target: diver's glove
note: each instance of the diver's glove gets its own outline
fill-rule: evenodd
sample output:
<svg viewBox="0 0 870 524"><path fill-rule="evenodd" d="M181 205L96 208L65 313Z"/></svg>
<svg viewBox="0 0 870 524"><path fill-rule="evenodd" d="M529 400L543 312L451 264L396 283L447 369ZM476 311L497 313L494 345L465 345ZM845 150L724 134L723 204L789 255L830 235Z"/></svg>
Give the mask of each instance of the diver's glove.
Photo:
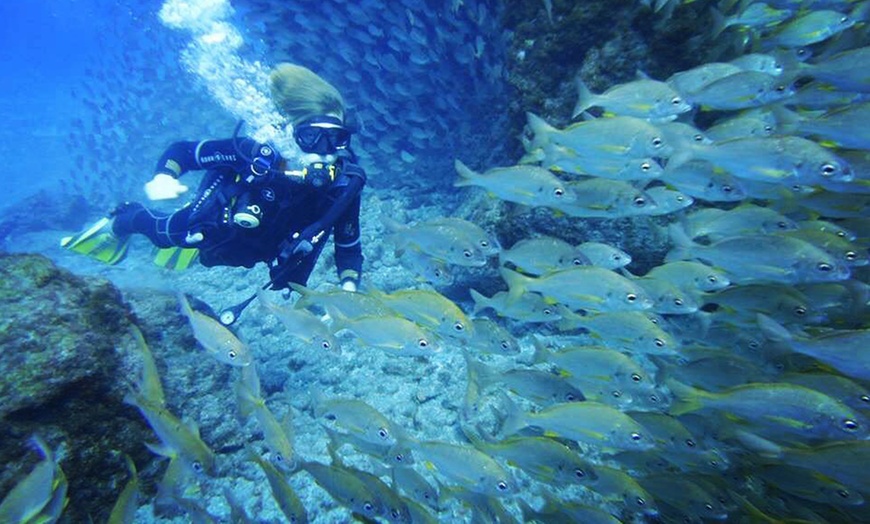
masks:
<svg viewBox="0 0 870 524"><path fill-rule="evenodd" d="M279 289L287 286L287 279L291 271L292 265L297 264L305 257L314 251L314 245L322 236L322 232L311 232L306 230L301 233L296 233L284 240L281 244L281 250L275 260L275 264L270 267L270 276L272 280L273 289Z"/></svg>
<svg viewBox="0 0 870 524"><path fill-rule="evenodd" d="M313 244L309 237L303 236L297 233L290 238L281 243L281 250L277 258L277 264L282 265L293 259L304 257L311 253L314 248Z"/></svg>
<svg viewBox="0 0 870 524"><path fill-rule="evenodd" d="M188 191L188 187L180 183L177 179L170 175L163 173L155 175L153 179L145 184L144 189L148 198L153 201L156 200L164 200L173 199Z"/></svg>

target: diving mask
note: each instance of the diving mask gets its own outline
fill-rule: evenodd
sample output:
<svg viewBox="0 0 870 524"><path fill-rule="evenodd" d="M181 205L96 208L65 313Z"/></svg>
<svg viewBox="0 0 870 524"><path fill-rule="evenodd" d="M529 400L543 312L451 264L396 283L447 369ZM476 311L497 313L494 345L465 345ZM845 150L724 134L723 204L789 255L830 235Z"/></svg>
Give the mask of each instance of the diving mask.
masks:
<svg viewBox="0 0 870 524"><path fill-rule="evenodd" d="M294 126L293 135L296 143L303 152L323 155L334 154L337 150L349 148L352 131L343 125L342 121L335 116L323 115L306 120Z"/></svg>

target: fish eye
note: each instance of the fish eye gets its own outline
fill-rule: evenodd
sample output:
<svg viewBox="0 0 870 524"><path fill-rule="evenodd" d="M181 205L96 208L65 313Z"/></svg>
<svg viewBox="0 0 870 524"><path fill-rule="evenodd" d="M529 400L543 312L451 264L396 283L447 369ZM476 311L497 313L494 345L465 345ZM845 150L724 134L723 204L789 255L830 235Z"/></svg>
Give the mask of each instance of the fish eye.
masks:
<svg viewBox="0 0 870 524"><path fill-rule="evenodd" d="M370 502L366 501L363 505L363 509L367 512L369 512L373 511L374 507L374 505Z"/></svg>
<svg viewBox="0 0 870 524"><path fill-rule="evenodd" d="M660 148L663 144L663 140L659 137L654 137L652 140L652 145L656 148Z"/></svg>
<svg viewBox="0 0 870 524"><path fill-rule="evenodd" d="M646 200L642 196L638 196L634 198L633 202L636 207L641 207L645 205L646 204Z"/></svg>
<svg viewBox="0 0 870 524"><path fill-rule="evenodd" d="M279 463L283 463L284 462L284 458L282 454L280 453L276 453L274 456L274 460Z"/></svg>
<svg viewBox="0 0 870 524"><path fill-rule="evenodd" d="M848 251L845 255L846 260L851 261L853 261L857 259L857 253L856 253L852 251Z"/></svg>
<svg viewBox="0 0 870 524"><path fill-rule="evenodd" d="M553 311L549 308L544 308L542 311L542 312L545 316L549 316L552 315Z"/></svg>
<svg viewBox="0 0 870 524"><path fill-rule="evenodd" d="M397 519L400 517L400 513L397 509L393 508L390 512L392 517L395 519Z"/></svg>
<svg viewBox="0 0 870 524"><path fill-rule="evenodd" d="M404 454L400 453L398 453L392 458L398 463L403 463L405 459Z"/></svg>
<svg viewBox="0 0 870 524"><path fill-rule="evenodd" d="M584 265L582 260L576 258L572 260L573 265L578 266Z"/></svg>
<svg viewBox="0 0 870 524"><path fill-rule="evenodd" d="M805 307L801 306L796 306L794 309L794 313L799 316L803 316L807 313L807 309Z"/></svg>
<svg viewBox="0 0 870 524"><path fill-rule="evenodd" d="M840 18L840 23L843 24L848 22L849 21L849 17L848 16L844 16Z"/></svg>
<svg viewBox="0 0 870 524"><path fill-rule="evenodd" d="M470 250L464 250L463 252L463 256L466 258L470 258L474 255L473 254Z"/></svg>
<svg viewBox="0 0 870 524"><path fill-rule="evenodd" d="M823 262L822 262L817 265L817 269L822 272L829 272L833 270L833 268L830 264Z"/></svg>
<svg viewBox="0 0 870 524"><path fill-rule="evenodd" d="M631 380L636 383L640 382L642 380L642 376L641 375L637 373L633 373L631 376Z"/></svg>
<svg viewBox="0 0 870 524"><path fill-rule="evenodd" d="M507 491L509 486L507 482L503 481L499 481L497 484L497 489L500 491Z"/></svg>
<svg viewBox="0 0 870 524"><path fill-rule="evenodd" d="M573 402L577 400L573 393L567 393L565 396L565 400L568 402Z"/></svg>
<svg viewBox="0 0 870 524"><path fill-rule="evenodd" d="M576 478L581 478L581 479L586 477L586 472L582 469L578 468L574 470L574 474Z"/></svg>
<svg viewBox="0 0 870 524"><path fill-rule="evenodd" d="M674 304L677 306L682 306L684 305L684 301L683 300L679 298L675 298L674 300Z"/></svg>
<svg viewBox="0 0 870 524"><path fill-rule="evenodd" d="M657 395L653 393L648 397L651 402L654 403L658 403L659 401L659 399Z"/></svg>
<svg viewBox="0 0 870 524"><path fill-rule="evenodd" d="M843 427L848 431L853 431L857 430L859 426L858 426L857 422L854 421L850 419L847 419L843 421Z"/></svg>
<svg viewBox="0 0 870 524"><path fill-rule="evenodd" d="M672 105L676 105L675 106L682 104L682 101L680 97L673 97L671 100Z"/></svg>
<svg viewBox="0 0 870 524"><path fill-rule="evenodd" d="M237 358L237 354L235 351L231 350L227 352L227 357L228 355L229 359L234 360Z"/></svg>
<svg viewBox="0 0 870 524"><path fill-rule="evenodd" d="M665 346L667 344L661 339L657 338L654 341L655 346L661 348Z"/></svg>
<svg viewBox="0 0 870 524"><path fill-rule="evenodd" d="M838 169L834 165L829 163L826 163L821 166L820 170L822 176L828 177L834 175Z"/></svg>
<svg viewBox="0 0 870 524"><path fill-rule="evenodd" d="M777 222L776 226L780 229L786 230L788 228L788 224L787 223L783 221L778 221L780 222Z"/></svg>
<svg viewBox="0 0 870 524"><path fill-rule="evenodd" d="M643 162L640 167L641 171L645 172L649 171L652 167L650 163L648 162Z"/></svg>
<svg viewBox="0 0 870 524"><path fill-rule="evenodd" d="M611 392L612 397L616 398L620 398L622 395L621 391L617 390L615 390Z"/></svg>
<svg viewBox="0 0 870 524"><path fill-rule="evenodd" d="M688 447L693 448L696 446L696 442L692 439L686 439L684 442Z"/></svg>
<svg viewBox="0 0 870 524"><path fill-rule="evenodd" d="M556 188L554 191L554 195L558 197L560 197L564 195L564 189L560 188Z"/></svg>
<svg viewBox="0 0 870 524"><path fill-rule="evenodd" d="M644 499L640 497L637 497L636 500L636 504L639 506L645 506L646 503Z"/></svg>
<svg viewBox="0 0 870 524"><path fill-rule="evenodd" d="M733 190L732 186L728 185L729 184L724 184L723 186L722 184L721 190L725 193L731 193Z"/></svg>
<svg viewBox="0 0 870 524"><path fill-rule="evenodd" d="M777 85L775 89L777 92L782 93L786 91L786 87L783 85Z"/></svg>
<svg viewBox="0 0 870 524"><path fill-rule="evenodd" d="M500 347L505 350L507 350L510 348L510 344L506 340L505 342L504 340L500 342Z"/></svg>
<svg viewBox="0 0 870 524"><path fill-rule="evenodd" d="M464 331L464 325L460 322L456 322L453 326L454 330L460 332Z"/></svg>
<svg viewBox="0 0 870 524"><path fill-rule="evenodd" d="M748 347L753 350L756 350L760 348L760 344L756 341L751 341L750 343L749 341Z"/></svg>
<svg viewBox="0 0 870 524"><path fill-rule="evenodd" d="M321 342L321 345L322 349L327 349L327 350L331 348L331 345L329 341L325 340Z"/></svg>
<svg viewBox="0 0 870 524"><path fill-rule="evenodd" d="M196 461L192 462L191 466L194 471L194 472L199 473L203 471L203 467L201 463L199 461Z"/></svg>
<svg viewBox="0 0 870 524"><path fill-rule="evenodd" d="M861 395L860 399L861 401L866 403L870 403L870 395Z"/></svg>
<svg viewBox="0 0 870 524"><path fill-rule="evenodd" d="M703 142L705 139L704 135L700 134L697 134L693 135L693 140L696 142Z"/></svg>
<svg viewBox="0 0 870 524"><path fill-rule="evenodd" d="M378 436L382 439L387 439L389 436L389 431L385 428L379 428L378 431Z"/></svg>
<svg viewBox="0 0 870 524"><path fill-rule="evenodd" d="M636 442L641 440L641 438L642 438L640 434L636 432L632 432L630 436L631 440Z"/></svg>
<svg viewBox="0 0 870 524"><path fill-rule="evenodd" d="M637 295L632 293L630 293L626 295L626 300L629 302L635 302L637 299Z"/></svg>
<svg viewBox="0 0 870 524"><path fill-rule="evenodd" d="M418 347L421 348L425 349L426 348L429 346L429 342L425 339L419 339L417 343Z"/></svg>
<svg viewBox="0 0 870 524"><path fill-rule="evenodd" d="M707 277L707 281L714 284L718 282L718 278L714 275L710 275Z"/></svg>
<svg viewBox="0 0 870 524"><path fill-rule="evenodd" d="M484 247L488 247L489 245L489 244L487 240L481 240L480 243L481 246Z"/></svg>
<svg viewBox="0 0 870 524"><path fill-rule="evenodd" d="M708 503L705 503L704 506L708 511L713 511L714 508L712 504Z"/></svg>
<svg viewBox="0 0 870 524"><path fill-rule="evenodd" d="M850 498L850 493L846 490L840 489L842 490L838 490L837 493L840 497L846 499L846 498Z"/></svg>

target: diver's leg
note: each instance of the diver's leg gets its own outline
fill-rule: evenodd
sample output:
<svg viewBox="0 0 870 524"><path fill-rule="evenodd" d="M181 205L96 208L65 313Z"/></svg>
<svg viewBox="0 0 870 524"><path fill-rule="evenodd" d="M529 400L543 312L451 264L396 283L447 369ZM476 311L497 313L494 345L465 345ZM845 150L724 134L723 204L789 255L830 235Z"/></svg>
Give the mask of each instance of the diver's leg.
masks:
<svg viewBox="0 0 870 524"><path fill-rule="evenodd" d="M198 241L189 234L188 220L191 212L189 205L171 214L157 212L146 208L138 203L123 203L111 213L114 220L112 230L118 237L125 237L135 233L143 234L156 246L160 248L177 247L193 247Z"/></svg>

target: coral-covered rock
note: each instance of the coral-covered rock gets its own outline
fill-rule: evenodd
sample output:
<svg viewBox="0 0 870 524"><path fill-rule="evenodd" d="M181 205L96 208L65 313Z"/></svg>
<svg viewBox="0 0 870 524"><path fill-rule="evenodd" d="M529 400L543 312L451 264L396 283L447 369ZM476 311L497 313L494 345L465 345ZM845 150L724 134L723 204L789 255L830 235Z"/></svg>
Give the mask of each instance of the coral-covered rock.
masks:
<svg viewBox="0 0 870 524"><path fill-rule="evenodd" d="M0 341L4 358L0 360L0 419L17 410L38 406L86 382L94 383L108 376L114 376L122 362L118 339L130 329L130 312L123 302L117 289L106 280L84 280L56 267L49 259L38 255L0 255L0 302L2 306Z"/></svg>

